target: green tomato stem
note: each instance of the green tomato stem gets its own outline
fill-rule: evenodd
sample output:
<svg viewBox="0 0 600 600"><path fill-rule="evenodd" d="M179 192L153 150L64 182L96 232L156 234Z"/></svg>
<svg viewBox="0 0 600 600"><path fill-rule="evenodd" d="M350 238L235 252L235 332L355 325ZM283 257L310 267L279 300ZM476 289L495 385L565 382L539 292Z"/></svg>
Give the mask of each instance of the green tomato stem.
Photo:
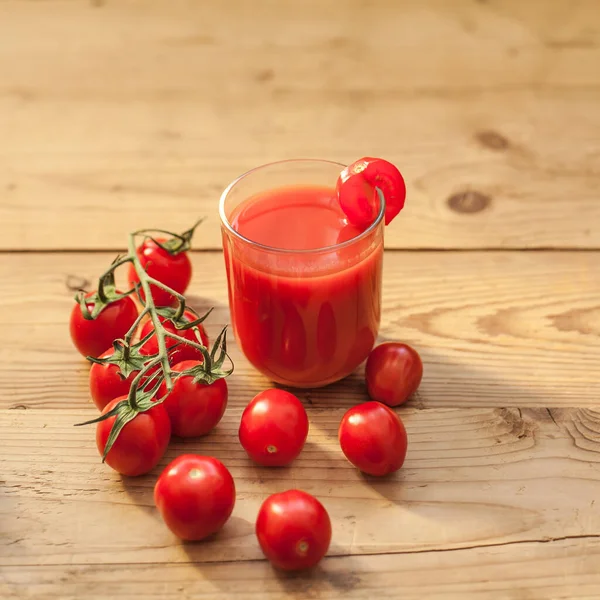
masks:
<svg viewBox="0 0 600 600"><path fill-rule="evenodd" d="M132 409L137 410L139 409L137 401L137 393L139 384L144 375L145 375L153 368L161 362L161 357L157 356L156 358L146 363L133 380L131 386L128 397L129 404Z"/></svg>
<svg viewBox="0 0 600 600"><path fill-rule="evenodd" d="M130 234L128 244L129 256L135 269L145 296L145 310L149 314L154 328L159 350L158 354L163 372L166 386L168 391L172 390L173 384L171 376L165 339L165 331L159 318L150 288L149 278L137 255L135 244L135 235ZM131 333L131 331L127 335Z"/></svg>
<svg viewBox="0 0 600 600"><path fill-rule="evenodd" d="M124 337L125 344L130 344L132 338L134 334L142 320L149 312L146 306L139 314L135 321L128 332Z"/></svg>

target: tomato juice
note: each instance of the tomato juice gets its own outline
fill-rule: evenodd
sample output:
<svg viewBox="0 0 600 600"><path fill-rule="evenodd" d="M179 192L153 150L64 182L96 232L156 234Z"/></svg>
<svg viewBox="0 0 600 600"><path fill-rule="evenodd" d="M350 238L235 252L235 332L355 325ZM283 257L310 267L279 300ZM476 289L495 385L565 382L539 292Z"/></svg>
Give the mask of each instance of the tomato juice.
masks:
<svg viewBox="0 0 600 600"><path fill-rule="evenodd" d="M234 182L223 195L221 209L224 251L229 287L229 301L234 332L238 343L248 360L261 372L275 382L296 387L316 387L326 385L347 376L367 357L375 342L380 321L381 275L383 256L383 205L375 222L365 230L349 225L336 198L335 183L342 165L320 161L286 161L255 170ZM286 185L268 186L269 177L264 170L276 169L275 183L291 182ZM256 178L258 173L262 179L263 186L244 186L245 178ZM294 176L295 163L301 163L300 175Z"/></svg>

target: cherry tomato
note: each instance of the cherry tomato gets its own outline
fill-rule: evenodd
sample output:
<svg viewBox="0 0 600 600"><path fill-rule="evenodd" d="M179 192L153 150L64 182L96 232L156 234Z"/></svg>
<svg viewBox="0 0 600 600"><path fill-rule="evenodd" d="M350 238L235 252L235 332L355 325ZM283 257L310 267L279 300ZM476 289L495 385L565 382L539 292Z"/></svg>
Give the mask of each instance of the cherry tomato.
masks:
<svg viewBox="0 0 600 600"><path fill-rule="evenodd" d="M365 373L368 391L371 398L391 406L397 406L404 403L417 389L420 384L423 373L423 367L421 359L416 350L406 344L389 342L378 346L372 351L367 360Z"/></svg>
<svg viewBox="0 0 600 600"><path fill-rule="evenodd" d="M159 246L156 242L147 238L137 249L137 255L147 274L182 295L187 288L191 280L192 268L187 252L183 252L173 255ZM151 285L150 287L155 306L168 306L176 303L176 298L157 286ZM132 263L129 268L129 281L132 286L140 280ZM158 239L163 245L168 240Z"/></svg>
<svg viewBox="0 0 600 600"><path fill-rule="evenodd" d="M129 422L124 426L111 449L107 454L105 462L115 470L123 475L134 476L145 474L155 467L165 453L170 439L171 429L168 415L162 404L158 404L145 412L139 413ZM112 416L99 422L96 427L96 441L99 452L103 454L108 438L116 417ZM127 398L124 396L113 400L104 407L102 414L109 412L117 403Z"/></svg>
<svg viewBox="0 0 600 600"><path fill-rule="evenodd" d="M377 402L372 401L355 406L346 412L340 424L338 435L341 448L346 457L351 463L362 471L370 475L381 476L389 474L399 469L404 462L407 450L407 433L401 420L390 408Z"/></svg>
<svg viewBox="0 0 600 600"><path fill-rule="evenodd" d="M379 208L379 199L375 189L379 188L385 197L385 224L388 225L403 208L406 196L406 189L404 179L396 166L387 161L377 158L365 157L356 161L344 169L339 176L336 188L341 207L351 224L360 227L366 227L375 221Z"/></svg>
<svg viewBox="0 0 600 600"><path fill-rule="evenodd" d="M256 532L259 543L263 552L273 565L284 570L298 570L312 567L318 563L327 552L331 539L331 521L325 508L317 499L305 492L298 490L290 490L285 492L271 495L260 508L256 524Z"/></svg>
<svg viewBox="0 0 600 600"><path fill-rule="evenodd" d="M201 352L193 347L182 343L173 348L177 342L171 338L166 337L165 341L167 349L174 348L169 351L169 359L171 366L187 360L195 360L202 361L203 357ZM205 330L202 324L197 325L201 340L199 341L195 333L194 328L186 329L177 329L174 323L170 320L163 317L159 317L164 329L169 332L189 340L203 345L208 346L209 340ZM158 353L158 341L155 334L148 339L139 352L146 355L154 355ZM153 322L149 320L143 325L139 338L143 338L154 330ZM198 319L191 311L184 311L182 321L189 323Z"/></svg>
<svg viewBox="0 0 600 600"><path fill-rule="evenodd" d="M79 304L75 304L70 314L70 333L72 341L79 352L84 356L98 357L111 347L113 341L124 336L129 330L138 316L138 312L135 302L127 296L109 304L92 320L85 319L83 315ZM94 292L86 293L86 299L92 297ZM94 304L86 304L91 313Z"/></svg>
<svg viewBox="0 0 600 600"><path fill-rule="evenodd" d="M93 401L97 408L102 411L109 402L117 397L126 396L130 389L131 383L139 371L134 371L124 380L120 375L120 371L118 366L114 364L103 364L93 363L90 372L90 390ZM106 358L113 355L114 351L112 348L103 353L100 358Z"/></svg>
<svg viewBox="0 0 600 600"><path fill-rule="evenodd" d="M239 431L239 438L242 445L252 460L263 466L285 466L291 463L301 452L308 434L309 424L306 412L302 404L297 397L290 393L279 389L269 389L258 394L247 406L242 415Z"/></svg>
<svg viewBox="0 0 600 600"><path fill-rule="evenodd" d="M227 383L223 377L208 385L202 382L193 383L194 377L190 375L184 375L176 378L172 389L163 403L171 421L172 433L180 437L197 437L209 433L220 421L225 411L227 404L228 392ZM172 371L176 373L184 371L200 365L200 361L183 361L172 367ZM163 381L157 396L161 399L166 393L166 385Z"/></svg>
<svg viewBox="0 0 600 600"><path fill-rule="evenodd" d="M185 540L201 540L221 529L229 518L234 508L236 494L234 480L228 470L217 458L187 454L178 457L167 466L160 476L155 486L154 493L155 503L165 523L174 534Z"/></svg>

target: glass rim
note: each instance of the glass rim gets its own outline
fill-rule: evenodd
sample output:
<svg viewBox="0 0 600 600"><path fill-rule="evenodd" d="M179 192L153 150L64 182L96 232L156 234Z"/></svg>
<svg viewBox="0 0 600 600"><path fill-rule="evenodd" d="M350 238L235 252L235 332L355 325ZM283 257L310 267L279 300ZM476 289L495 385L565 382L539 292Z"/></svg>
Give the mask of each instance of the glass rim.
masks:
<svg viewBox="0 0 600 600"><path fill-rule="evenodd" d="M322 159L300 158L302 159L290 159L275 161L257 166L245 172L232 181L221 194L219 204L219 212L221 223L229 233L238 239L256 248L269 252L289 255L294 254L316 254L340 250L348 247L368 237L378 226L382 222L385 212L385 198L381 190L377 187L375 188L379 196L380 202L380 209L374 221L369 226L357 236L336 244L319 248L301 249L286 249L260 243L244 236L234 229L225 213L225 202L233 188L249 176L269 167L291 163L317 163L334 165L344 169L347 165L333 161Z"/></svg>

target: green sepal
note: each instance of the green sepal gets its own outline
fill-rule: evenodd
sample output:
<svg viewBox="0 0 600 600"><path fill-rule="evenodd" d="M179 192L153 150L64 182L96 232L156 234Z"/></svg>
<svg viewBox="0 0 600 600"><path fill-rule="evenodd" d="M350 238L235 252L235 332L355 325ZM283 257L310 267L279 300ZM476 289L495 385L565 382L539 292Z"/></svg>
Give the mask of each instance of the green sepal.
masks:
<svg viewBox="0 0 600 600"><path fill-rule="evenodd" d="M173 235L170 239L164 242L159 242L156 240L152 240L159 246L173 256L191 249L191 242L196 229L205 219L201 218L189 229L178 235L177 234Z"/></svg>
<svg viewBox="0 0 600 600"><path fill-rule="evenodd" d="M180 376L187 375L194 377L193 383L202 383L206 385L210 385L219 379L225 378L232 374L234 369L233 364L227 353L226 340L226 336L227 326L225 326L215 341L210 354L206 351L202 352L204 358L203 362L187 370L181 372ZM231 368L225 369L223 367L226 357L231 364Z"/></svg>
<svg viewBox="0 0 600 600"><path fill-rule="evenodd" d="M145 235L146 239L152 240L156 245L170 254L170 255L175 256L183 252L190 250L191 246L191 242L196 229L205 219L201 217L191 228L178 235L170 231L159 229L138 230L132 235ZM170 236L168 240L164 241L160 241L152 235L154 233L161 233Z"/></svg>
<svg viewBox="0 0 600 600"><path fill-rule="evenodd" d="M152 336L148 334L139 342L131 346L122 339L118 339L113 342L113 354L104 358L86 357L90 362L100 364L114 364L119 368L118 375L124 380L128 378L133 372L140 371L154 356L140 354L140 349L143 345Z"/></svg>
<svg viewBox="0 0 600 600"><path fill-rule="evenodd" d="M131 421L141 412L131 407L127 401L122 402L124 403L119 403L120 408L116 414L116 418L108 437L102 457L102 462L104 462L108 453L111 449L120 433L127 423Z"/></svg>
<svg viewBox="0 0 600 600"><path fill-rule="evenodd" d="M159 315L172 322L177 330L187 330L196 327L204 322L215 308L211 307L204 315L199 316L195 310L190 307L185 307L185 310L195 315L197 319L190 321L186 321L183 316L182 311L180 311L180 307L158 307L156 310Z"/></svg>
<svg viewBox="0 0 600 600"><path fill-rule="evenodd" d="M84 422L76 423L75 426L81 426L93 424L98 423L111 417L115 415L119 412L120 408L119 407L123 404L129 404L128 400L125 399L115 405L111 410L93 419Z"/></svg>

